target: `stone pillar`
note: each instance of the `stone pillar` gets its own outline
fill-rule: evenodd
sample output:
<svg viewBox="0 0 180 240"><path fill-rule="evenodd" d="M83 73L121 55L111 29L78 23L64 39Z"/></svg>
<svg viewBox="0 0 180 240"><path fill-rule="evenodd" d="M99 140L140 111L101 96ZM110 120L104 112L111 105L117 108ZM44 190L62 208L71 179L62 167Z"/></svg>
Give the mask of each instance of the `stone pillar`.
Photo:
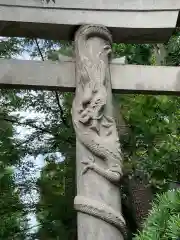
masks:
<svg viewBox="0 0 180 240"><path fill-rule="evenodd" d="M103 239L123 240L126 233L124 220L121 211L121 198L118 184L122 175L122 156L115 122L113 117L112 96L111 84L109 66L109 59L111 51L111 47L112 39L110 34L106 27L95 25L86 25L79 28L75 36L76 72L76 93L72 109L72 117L77 139L76 151L77 185L77 195L74 201L75 208L78 212L78 240L105 240Z"/></svg>

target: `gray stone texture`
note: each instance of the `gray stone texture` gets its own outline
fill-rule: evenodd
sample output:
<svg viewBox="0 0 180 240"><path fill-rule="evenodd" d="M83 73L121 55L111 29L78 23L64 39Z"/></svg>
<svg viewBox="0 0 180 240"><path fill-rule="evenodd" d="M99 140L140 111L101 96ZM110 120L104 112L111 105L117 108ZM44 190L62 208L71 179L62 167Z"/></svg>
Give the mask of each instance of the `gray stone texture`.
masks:
<svg viewBox="0 0 180 240"><path fill-rule="evenodd" d="M78 212L78 240L102 240L107 239L122 240L126 230L125 223L121 211L121 198L118 184L122 175L122 155L115 123L113 116L112 96L111 89L111 83L108 58L111 51L111 36L105 27L90 25L85 25L78 30L75 37L76 55L76 92L72 110L72 117L77 139L76 151L77 191L77 196L75 199L75 208Z"/></svg>
<svg viewBox="0 0 180 240"><path fill-rule="evenodd" d="M35 7L56 8L63 8L78 9L76 8L83 9L90 9L111 10L136 10L134 11L140 10L144 11L145 10L179 10L180 8L180 1L178 0L124 0L110 0L112 1L106 0L55 0L55 4L52 0L47 4L46 5L46 0L27 0L29 1L23 0L0 0L0 4L5 5L15 5L22 6Z"/></svg>
<svg viewBox="0 0 180 240"><path fill-rule="evenodd" d="M7 88L13 88L11 87L20 88L45 89L50 90L68 91L70 92L75 91L75 64L74 60L69 60L57 62L46 61L44 62L40 61L18 60L0 60L0 87ZM131 65L122 65L122 59L113 59L110 64L110 68L112 88L113 92L120 93L135 93L135 92L144 94L148 93L155 94L172 94L180 95L180 67L151 66Z"/></svg>
<svg viewBox="0 0 180 240"><path fill-rule="evenodd" d="M0 0L0 23L1 35L6 36L18 36L35 37L51 39L73 39L73 36L77 27L83 24L101 24L107 26L110 30L113 36L113 41L118 42L130 42L134 43L151 42L163 42L168 40L176 26L180 4L178 0L128 0L119 0L108 1L94 0L92 1L88 0L84 1L80 0L68 0L66 1L56 0L56 3L39 0L30 0L26 1L22 0Z"/></svg>

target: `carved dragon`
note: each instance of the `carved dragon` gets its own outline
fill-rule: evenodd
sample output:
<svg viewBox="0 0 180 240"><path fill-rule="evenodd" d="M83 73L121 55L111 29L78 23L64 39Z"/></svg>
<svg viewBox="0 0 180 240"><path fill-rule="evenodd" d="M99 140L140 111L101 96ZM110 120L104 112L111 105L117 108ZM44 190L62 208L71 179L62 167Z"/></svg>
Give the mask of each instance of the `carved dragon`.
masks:
<svg viewBox="0 0 180 240"><path fill-rule="evenodd" d="M86 166L81 174L86 174L88 170L92 170L114 184L118 183L122 175L122 165L121 167L122 157L121 150L114 119L108 115L107 107L108 85L108 81L110 81L108 73L109 68L108 63L108 57L111 51L111 36L108 30L102 26L87 25L80 28L76 34L75 41L76 60L77 82L76 95L72 109L72 115L73 123L77 138L89 151L92 155L80 162ZM115 223L119 220L119 224L114 224L122 229L121 233L125 233L125 223L120 213L118 219L114 212L110 210L108 206L104 207L100 210L98 204L91 206L91 200L87 204L87 199L79 198L78 195L75 199L75 206L78 211L85 212L94 216L100 217L101 212L105 221ZM87 41L94 37L102 38L104 43L96 54L91 51ZM95 161L97 157L106 163L107 168L100 167Z"/></svg>
<svg viewBox="0 0 180 240"><path fill-rule="evenodd" d="M106 74L106 70L108 67L106 61L104 60L110 52L111 48L108 44L102 47L102 51L97 54L97 56L91 56L88 51L86 45L87 39L91 37L94 32L99 35L111 42L111 38L109 32L104 28L96 26L89 26L88 29L86 25L86 31L81 30L76 38L76 54L79 70L81 73L81 77L78 84L82 85L83 91L83 95L81 99L80 105L77 111L77 106L73 108L76 110L72 111L73 115L73 120L74 126L76 133L77 138L96 156L102 159L107 161L108 167L108 172L111 177L113 173L118 182L122 174L121 159L122 161L121 151L119 141L117 134L116 135L115 143L111 138L112 132L116 130L115 122L113 118L105 115L104 108L106 104L107 94L106 83L107 79ZM89 161L85 162L86 165L89 162L89 168L94 170L98 169L98 173L100 170L93 161ZM106 134L108 138L101 137L100 132L100 127L102 127L106 130ZM85 131L82 129L82 125L86 126ZM117 173L120 176L117 179ZM102 168L102 175L104 172Z"/></svg>

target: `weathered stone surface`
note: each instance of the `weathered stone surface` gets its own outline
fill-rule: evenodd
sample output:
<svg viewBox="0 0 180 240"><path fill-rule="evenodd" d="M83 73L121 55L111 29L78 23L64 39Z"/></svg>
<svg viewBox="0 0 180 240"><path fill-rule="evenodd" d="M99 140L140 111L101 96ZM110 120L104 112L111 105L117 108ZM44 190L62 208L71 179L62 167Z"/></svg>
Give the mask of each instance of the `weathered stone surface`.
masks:
<svg viewBox="0 0 180 240"><path fill-rule="evenodd" d="M112 89L116 92L126 92L130 93L131 92L138 93L165 94L173 94L180 95L180 67L151 66L131 65L121 65L111 64ZM117 89L121 89L120 91Z"/></svg>
<svg viewBox="0 0 180 240"><path fill-rule="evenodd" d="M74 60L64 61L53 63L55 62L47 61L43 62L39 61L9 60L0 60L0 87L28 88L37 89L57 90L62 91L68 91L70 92L75 90L75 65ZM113 92L120 93L132 93L136 92L146 94L146 93L157 94L173 94L180 95L180 67L147 66L133 65L122 65L121 60L115 59L110 64L111 79Z"/></svg>
<svg viewBox="0 0 180 240"><path fill-rule="evenodd" d="M22 0L0 0L0 23L1 35L6 36L18 36L35 37L53 39L72 39L77 26L84 24L101 24L107 26L113 34L113 41L118 42L162 42L167 41L176 26L180 4L178 0L155 0L140 0L122 0L106 1L94 0L92 1L88 0L84 1L80 0L69 0L65 1L57 0L54 4L52 0L50 3L46 3L46 0L30 0L26 1Z"/></svg>
<svg viewBox="0 0 180 240"><path fill-rule="evenodd" d="M102 1L96 0L50 0L48 4L46 4L46 0L27 0L29 1L23 0L1 0L0 3L3 5L16 5L21 6L36 7L57 8L85 9L89 9L110 10L123 10L127 11L132 10L136 11L161 10L179 10L180 8L180 1L178 0L124 0L111 0L113 1L105 0L100 0Z"/></svg>
<svg viewBox="0 0 180 240"><path fill-rule="evenodd" d="M95 239L102 240L107 239L122 240L126 232L125 222L121 212L121 201L118 183L122 175L122 155L115 123L113 116L112 96L111 89L111 83L108 58L111 51L111 36L109 32L104 26L85 25L78 30L75 37L76 69L76 92L72 110L72 118L77 138L76 162L77 180L77 196L75 199L75 208L78 212L78 240L90 240Z"/></svg>
<svg viewBox="0 0 180 240"><path fill-rule="evenodd" d="M15 88L24 88L41 89L45 89L50 90L57 89L61 91L75 91L75 66L74 61L69 61L55 62L49 61L41 62L43 61L20 60L0 60L0 87Z"/></svg>

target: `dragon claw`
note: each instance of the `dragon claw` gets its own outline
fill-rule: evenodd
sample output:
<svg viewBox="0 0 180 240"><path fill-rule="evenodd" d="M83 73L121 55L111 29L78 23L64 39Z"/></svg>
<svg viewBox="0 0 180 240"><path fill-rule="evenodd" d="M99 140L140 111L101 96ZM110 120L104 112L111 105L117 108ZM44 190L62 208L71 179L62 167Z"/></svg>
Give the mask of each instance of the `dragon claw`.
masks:
<svg viewBox="0 0 180 240"><path fill-rule="evenodd" d="M89 158L88 160L84 160L80 162L85 165L86 165L83 170L82 173L83 176L86 172L87 174L87 171L91 169L91 170L94 169L94 165L95 159L93 158Z"/></svg>

